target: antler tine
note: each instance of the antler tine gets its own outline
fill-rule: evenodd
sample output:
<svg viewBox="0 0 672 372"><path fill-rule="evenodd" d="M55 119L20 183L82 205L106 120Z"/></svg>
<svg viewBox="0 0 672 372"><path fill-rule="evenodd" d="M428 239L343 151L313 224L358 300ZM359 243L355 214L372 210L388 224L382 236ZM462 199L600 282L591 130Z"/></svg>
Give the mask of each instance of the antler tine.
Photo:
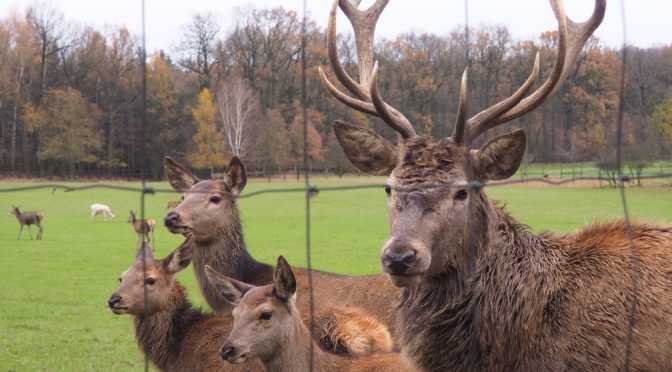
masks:
<svg viewBox="0 0 672 372"><path fill-rule="evenodd" d="M468 120L469 139L474 139L491 128L524 115L538 106L561 85L588 39L603 20L606 7L606 0L595 0L595 5L593 13L587 21L582 23L575 23L566 16L561 0L550 0L553 11L558 23L558 50L551 73L543 85L525 99L512 99L518 96L522 97L529 88L528 83L531 85L536 78L536 74L534 71L523 85L514 95L494 106L485 110ZM538 55L535 59L535 70L538 70Z"/></svg>
<svg viewBox="0 0 672 372"><path fill-rule="evenodd" d="M460 87L460 97L457 115L453 133L451 137L456 144L463 144L464 140L465 122L466 107L468 95L467 96L468 73L468 66L464 71L462 77Z"/></svg>
<svg viewBox="0 0 672 372"><path fill-rule="evenodd" d="M378 63L376 62L373 67L370 79L369 91L370 91L373 104L382 119L395 130L400 133L403 139L406 139L415 136L415 132L409 120L396 110L385 103L380 94L377 87L377 81Z"/></svg>

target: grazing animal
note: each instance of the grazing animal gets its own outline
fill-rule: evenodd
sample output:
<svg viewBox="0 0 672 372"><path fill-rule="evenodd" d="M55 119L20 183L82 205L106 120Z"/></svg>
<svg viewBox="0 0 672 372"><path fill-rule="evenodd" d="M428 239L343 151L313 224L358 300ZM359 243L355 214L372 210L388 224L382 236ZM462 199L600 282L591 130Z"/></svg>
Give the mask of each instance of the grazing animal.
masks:
<svg viewBox="0 0 672 372"><path fill-rule="evenodd" d="M155 219L137 219L136 214L131 210L127 220L127 222L131 223L134 229L137 234L140 242L144 240L149 241L154 238Z"/></svg>
<svg viewBox="0 0 672 372"><path fill-rule="evenodd" d="M166 205L166 209L171 209L177 207L179 205L180 201L168 201Z"/></svg>
<svg viewBox="0 0 672 372"><path fill-rule="evenodd" d="M259 362L252 361L240 366L232 366L222 361L218 351L232 328L232 317L204 313L193 307L187 298L186 290L175 278L176 274L188 266L192 253L192 239L188 238L184 243L164 259L155 260L147 242L141 242L134 264L121 274L119 288L108 298L108 306L114 314L130 314L133 318L137 344L146 357L159 369L165 371L263 371ZM143 256L145 260L146 275L143 274ZM147 303L145 304L145 287L147 291Z"/></svg>
<svg viewBox="0 0 672 372"><path fill-rule="evenodd" d="M93 219L96 215L100 214L102 215L104 220L107 221L116 218L116 216L111 210L109 206L103 204L95 203L90 206L91 214L91 219Z"/></svg>
<svg viewBox="0 0 672 372"><path fill-rule="evenodd" d="M16 217L20 224L20 230L17 239L19 241L24 225L27 225L29 232L31 241L33 238L32 236L31 225L35 224L38 228L38 233L36 239L41 240L42 239L43 229L41 225L41 221L44 215L43 213L38 211L24 212L20 212L19 207L13 206L12 212Z"/></svg>
<svg viewBox="0 0 672 372"><path fill-rule="evenodd" d="M233 310L234 325L227 340L221 348L221 357L231 363L238 364L250 359L259 359L267 371L284 372L309 371L312 351L314 371L321 372L348 371L399 371L408 370L398 353L376 354L356 357L335 355L323 351L317 347L296 306L297 282L291 268L284 258L280 256L274 273L273 284L256 287L231 279L226 283L225 297L237 306ZM374 327L382 327L378 323Z"/></svg>
<svg viewBox="0 0 672 372"><path fill-rule="evenodd" d="M349 77L337 60L335 37L336 2L332 8L327 34L330 61L337 77L357 98L352 98L339 91L320 73L329 90L345 103L361 111L377 115L400 134L400 143L396 147L371 130L337 121L333 129L349 160L363 172L389 176L386 187L391 230L380 255L384 270L395 284L405 288L395 307L402 352L416 369L428 371L497 370L672 370L672 246L672 226L637 222L628 227L624 221L596 222L571 234L533 233L488 198L480 184L492 180L502 180L514 175L520 164L527 144L522 129L493 138L477 149L470 144L488 130L533 110L563 81L589 36L600 24L606 8L606 0L596 0L593 15L584 23L569 21L559 0L550 1L559 24L558 54L548 80L526 97L539 72L538 56L531 76L514 95L466 120L467 71L463 74L458 115L452 136L437 142L418 136L410 123L401 113L384 102L376 85L376 72L371 45L375 22L387 1L378 1L364 13L346 0L339 3L355 29L360 67L359 84ZM633 269L637 276L637 298L633 290ZM628 338L632 340L628 355ZM631 257L631 243L635 257Z"/></svg>
<svg viewBox="0 0 672 372"><path fill-rule="evenodd" d="M167 156L164 160L165 169L172 187L183 195L183 201L163 218L165 225L172 233L193 234L195 239L193 264L199 285L206 300L213 310L219 313L230 313L232 306L206 277L205 264L210 265L218 272L235 279L255 285L269 284L274 276L272 266L256 261L246 249L237 201L237 197L246 185L246 174L244 166L236 156L231 159L223 179L200 180L185 168ZM313 287L316 311L340 306L361 308L378 319L393 332L392 304L401 292L383 275L353 277L318 271L313 271ZM308 273L306 269L295 268L299 291L308 292ZM308 313L310 304L306 296L298 299L297 306L302 312ZM344 346L348 351L353 352L348 346Z"/></svg>

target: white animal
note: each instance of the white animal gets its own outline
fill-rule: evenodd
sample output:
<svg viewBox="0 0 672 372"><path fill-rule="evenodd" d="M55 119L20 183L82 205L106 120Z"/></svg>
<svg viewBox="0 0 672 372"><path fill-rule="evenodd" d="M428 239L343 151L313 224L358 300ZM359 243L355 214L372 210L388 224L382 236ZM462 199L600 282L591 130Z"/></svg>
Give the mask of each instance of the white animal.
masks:
<svg viewBox="0 0 672 372"><path fill-rule="evenodd" d="M96 215L101 214L106 222L110 219L114 219L116 216L111 210L109 206L103 204L95 203L90 206L91 214L91 219L93 219Z"/></svg>

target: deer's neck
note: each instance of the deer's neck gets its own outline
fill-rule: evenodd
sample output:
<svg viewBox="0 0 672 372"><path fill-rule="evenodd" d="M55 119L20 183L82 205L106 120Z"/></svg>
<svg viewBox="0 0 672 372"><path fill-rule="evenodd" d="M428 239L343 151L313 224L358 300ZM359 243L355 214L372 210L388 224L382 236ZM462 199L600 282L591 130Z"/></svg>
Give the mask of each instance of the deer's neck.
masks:
<svg viewBox="0 0 672 372"><path fill-rule="evenodd" d="M292 310L293 318L291 328L284 333L281 340L278 340L278 347L276 352L268 359L262 359L262 363L267 371L287 372L310 371L311 344L313 355L313 370L319 372L335 372L347 370L343 365L348 362L343 358L324 352L314 342L308 329L303 322L296 308ZM339 364L339 359L342 359Z"/></svg>
<svg viewBox="0 0 672 372"><path fill-rule="evenodd" d="M218 272L237 280L256 285L267 284L272 282L273 268L252 258L246 248L241 224L239 218L234 218L232 222L223 227L212 239L204 241L197 241L192 260L194 269L202 292L210 307L217 313L228 313L232 311L232 307L211 284L205 274L205 265L209 265Z"/></svg>
<svg viewBox="0 0 672 372"><path fill-rule="evenodd" d="M419 368L427 370L484 370L501 368L518 370L534 367L541 333L545 332L544 309L557 285L557 267L561 256L556 240L542 235L534 235L494 204L485 203L482 210L481 220L474 221L478 229L472 230L472 246L465 245L461 250L475 249L474 262L469 269L450 267L444 272L425 279L418 287L406 288L396 305L404 354ZM440 250L457 249L448 245L436 248Z"/></svg>
<svg viewBox="0 0 672 372"><path fill-rule="evenodd" d="M149 360L161 370L167 370L180 351L182 341L191 327L207 315L192 307L186 297L185 290L178 282L171 295L170 305L160 311L147 316L134 316L134 322L136 334L136 341Z"/></svg>

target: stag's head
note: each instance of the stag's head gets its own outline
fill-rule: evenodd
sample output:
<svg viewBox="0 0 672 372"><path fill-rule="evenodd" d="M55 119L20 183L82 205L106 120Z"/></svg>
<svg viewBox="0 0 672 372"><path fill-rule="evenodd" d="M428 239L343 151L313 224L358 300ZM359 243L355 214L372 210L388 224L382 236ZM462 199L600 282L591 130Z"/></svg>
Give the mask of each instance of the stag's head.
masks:
<svg viewBox="0 0 672 372"><path fill-rule="evenodd" d="M294 274L290 266L284 258L280 255L274 273L273 284L264 286L255 287L225 276L213 270L210 266L206 266L206 274L209 280L235 308L233 311L234 323L232 331L220 351L222 358L231 363L237 364L251 358L270 359L284 343L297 341L292 333L296 324L302 322L295 304L295 298L297 286Z"/></svg>
<svg viewBox="0 0 672 372"><path fill-rule="evenodd" d="M114 314L149 315L165 309L170 305L176 285L175 280L176 273L187 267L191 260L193 243L193 239L190 235L174 252L162 259L154 259L151 247L146 241L141 242L134 264L120 275L119 280L120 284L118 289L108 298L108 305ZM147 292L147 297L145 302L145 287Z"/></svg>
<svg viewBox="0 0 672 372"><path fill-rule="evenodd" d="M467 263L468 220L486 199L479 187L471 187L492 180L501 180L512 176L518 168L525 152L526 138L522 129L492 139L476 150L470 144L489 129L524 115L539 105L561 84L587 40L600 23L604 15L607 0L596 0L593 15L585 23L576 23L567 18L560 0L551 0L551 5L558 21L558 49L553 68L548 78L536 91L528 94L539 74L539 58L537 54L530 76L511 96L467 119L466 115L468 70L462 75L458 112L452 136L438 141L418 136L409 120L399 111L386 103L377 87L378 64L373 62L373 38L376 22L389 0L379 0L367 10L360 10L349 0L335 0L331 10L327 35L327 45L330 63L337 79L352 95L345 94L330 82L320 68L320 73L323 83L336 98L354 109L380 118L399 134L399 143L395 146L371 130L338 121L334 124L335 134L346 155L353 165L367 173L377 175L388 175L386 190L392 232L383 247L381 258L384 270L397 286L413 286L424 278L452 267L460 271ZM339 6L353 25L359 64L359 83L349 76L338 60L336 40L336 13Z"/></svg>
<svg viewBox="0 0 672 372"><path fill-rule="evenodd" d="M192 233L197 241L208 241L219 235L233 221L238 220L238 211L236 203L236 199L245 187L246 181L246 174L244 166L238 157L233 157L228 164L224 179L200 180L184 167L171 158L166 156L164 160L164 166L171 186L178 192L182 194L182 201L164 217L164 225L173 233Z"/></svg>

